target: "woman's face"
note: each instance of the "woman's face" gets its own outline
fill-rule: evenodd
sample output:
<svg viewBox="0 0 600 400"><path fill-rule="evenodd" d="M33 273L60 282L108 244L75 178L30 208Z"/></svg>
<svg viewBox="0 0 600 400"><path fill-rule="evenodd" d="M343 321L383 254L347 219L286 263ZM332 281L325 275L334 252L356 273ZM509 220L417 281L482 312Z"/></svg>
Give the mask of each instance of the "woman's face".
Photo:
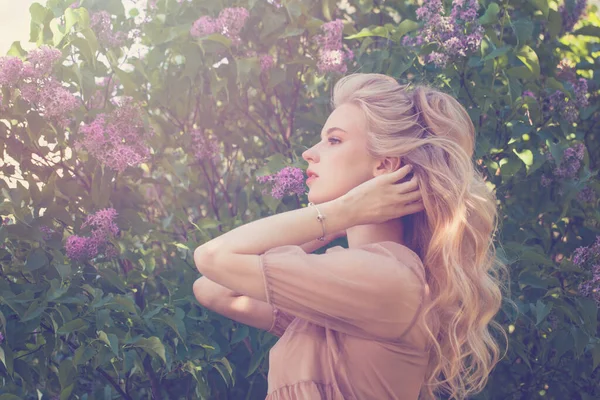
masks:
<svg viewBox="0 0 600 400"><path fill-rule="evenodd" d="M309 170L319 176L306 182L309 188L308 197L309 201L317 204L336 199L360 184L374 177L374 173L377 162L368 153L366 148L367 140L367 120L359 106L349 103L340 106L331 113L322 129L320 141L301 155L308 163L307 174Z"/></svg>

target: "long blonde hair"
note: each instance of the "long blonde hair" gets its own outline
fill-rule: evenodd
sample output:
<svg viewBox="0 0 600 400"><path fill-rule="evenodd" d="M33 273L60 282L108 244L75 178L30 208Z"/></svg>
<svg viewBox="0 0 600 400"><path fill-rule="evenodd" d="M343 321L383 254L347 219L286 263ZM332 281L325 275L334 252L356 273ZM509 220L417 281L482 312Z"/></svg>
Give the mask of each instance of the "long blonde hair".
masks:
<svg viewBox="0 0 600 400"><path fill-rule="evenodd" d="M475 128L465 108L450 95L423 85L418 85L410 89L387 75L358 73L342 77L333 88L332 108L351 102L361 107L367 118L369 126L367 151L374 157L401 157L403 164L413 164L413 174L418 178L424 201L425 211L403 217L406 245L419 255L425 267L431 300L423 310L431 346L429 361L421 394L423 399L435 399L435 393L444 393L453 398L462 399L483 390L491 371L500 358L500 348L489 328L495 328L508 343L507 336L502 326L493 320L501 305L508 274L507 266L497 259L492 239L498 228L496 197L472 162L475 140Z"/></svg>

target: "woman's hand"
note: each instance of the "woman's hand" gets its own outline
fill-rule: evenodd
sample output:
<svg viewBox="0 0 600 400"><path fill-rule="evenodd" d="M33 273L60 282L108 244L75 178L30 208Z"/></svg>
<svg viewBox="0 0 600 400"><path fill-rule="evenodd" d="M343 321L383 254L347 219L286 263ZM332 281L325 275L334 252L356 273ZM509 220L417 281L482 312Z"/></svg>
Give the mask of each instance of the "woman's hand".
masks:
<svg viewBox="0 0 600 400"><path fill-rule="evenodd" d="M412 166L407 165L395 171L375 177L357 186L349 191L343 196L356 225L384 223L389 220L412 214L424 210L422 197L416 176L407 182L396 183L412 171Z"/></svg>

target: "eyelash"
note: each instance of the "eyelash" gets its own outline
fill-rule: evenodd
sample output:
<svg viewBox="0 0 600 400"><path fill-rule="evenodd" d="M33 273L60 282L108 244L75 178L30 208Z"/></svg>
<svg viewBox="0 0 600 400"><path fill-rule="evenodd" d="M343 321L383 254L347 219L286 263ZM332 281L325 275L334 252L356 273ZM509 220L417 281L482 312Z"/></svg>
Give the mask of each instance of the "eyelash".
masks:
<svg viewBox="0 0 600 400"><path fill-rule="evenodd" d="M338 143L342 143L340 142L342 141L334 137L330 137L329 140L330 143L332 139L337 141Z"/></svg>

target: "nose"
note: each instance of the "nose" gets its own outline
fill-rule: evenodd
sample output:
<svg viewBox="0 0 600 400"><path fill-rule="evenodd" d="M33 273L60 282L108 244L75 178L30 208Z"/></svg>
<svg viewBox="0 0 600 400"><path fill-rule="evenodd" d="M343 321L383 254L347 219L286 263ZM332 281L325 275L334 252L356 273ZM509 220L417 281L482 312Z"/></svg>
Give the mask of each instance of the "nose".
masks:
<svg viewBox="0 0 600 400"><path fill-rule="evenodd" d="M316 153L314 150L314 146L310 148L309 148L302 153L302 157L305 161L310 162L310 161L317 162L315 161L316 157Z"/></svg>

